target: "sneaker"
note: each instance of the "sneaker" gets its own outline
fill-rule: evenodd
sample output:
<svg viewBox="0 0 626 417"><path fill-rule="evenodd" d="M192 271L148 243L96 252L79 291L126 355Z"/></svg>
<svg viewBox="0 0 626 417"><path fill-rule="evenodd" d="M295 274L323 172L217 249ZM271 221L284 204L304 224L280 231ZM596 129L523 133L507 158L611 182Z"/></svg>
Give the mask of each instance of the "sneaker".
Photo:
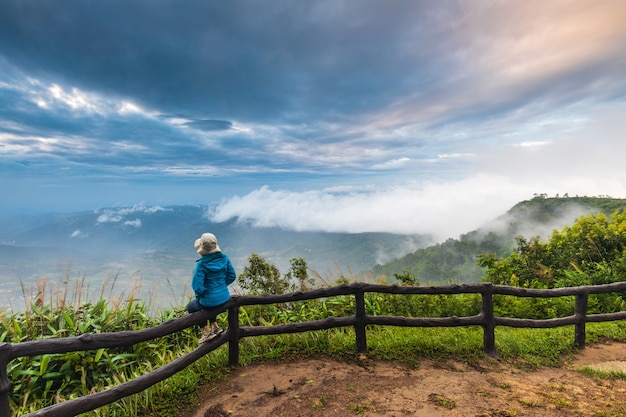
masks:
<svg viewBox="0 0 626 417"><path fill-rule="evenodd" d="M202 344L208 341L209 339L210 332L208 332L208 333L203 331L202 330L201 335L198 340L198 344Z"/></svg>
<svg viewBox="0 0 626 417"><path fill-rule="evenodd" d="M207 334L203 331L201 336L198 341L199 345L207 342L213 339L223 332L223 331L219 326L215 328L212 328Z"/></svg>
<svg viewBox="0 0 626 417"><path fill-rule="evenodd" d="M211 338L215 337L223 333L223 329L218 326L214 328L213 328L210 333L214 334L213 335Z"/></svg>

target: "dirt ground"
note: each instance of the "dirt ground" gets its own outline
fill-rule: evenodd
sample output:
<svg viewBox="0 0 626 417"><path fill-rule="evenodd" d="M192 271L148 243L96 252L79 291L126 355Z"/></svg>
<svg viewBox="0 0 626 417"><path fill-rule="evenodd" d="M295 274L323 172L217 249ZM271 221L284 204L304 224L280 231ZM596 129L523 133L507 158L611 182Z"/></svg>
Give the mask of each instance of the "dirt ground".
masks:
<svg viewBox="0 0 626 417"><path fill-rule="evenodd" d="M569 416L626 417L626 379L600 379L588 376L578 371L582 367L626 371L626 344L612 342L592 345L579 352L562 368L544 368L534 371L525 371L495 360L486 360L477 366L454 362L437 363L423 359L416 370L397 363L372 361L364 357L359 363L348 364L320 358L287 363L266 364L235 369L227 380L204 388L197 408L185 413L180 417L312 417L377 416L392 417L413 416L436 417L440 416L487 417L528 416Z"/></svg>

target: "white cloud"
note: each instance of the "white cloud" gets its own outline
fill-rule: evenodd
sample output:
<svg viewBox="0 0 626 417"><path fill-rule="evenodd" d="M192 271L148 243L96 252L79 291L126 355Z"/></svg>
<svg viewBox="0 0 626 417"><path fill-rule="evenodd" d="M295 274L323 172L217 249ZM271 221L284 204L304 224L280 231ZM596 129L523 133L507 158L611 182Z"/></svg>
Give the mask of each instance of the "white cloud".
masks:
<svg viewBox="0 0 626 417"><path fill-rule="evenodd" d="M515 146L524 148L539 148L550 144L550 142L548 141L529 141L527 142L523 142L518 144L514 144L511 146Z"/></svg>
<svg viewBox="0 0 626 417"><path fill-rule="evenodd" d="M172 209L168 209L158 206L146 207L142 205L133 205L135 206L116 209L105 209L101 215L99 215L96 221L97 224L104 223L120 223L126 216L137 213L152 214L161 211L169 211ZM136 227L141 227L141 221L138 219L125 221L124 225L128 225Z"/></svg>
<svg viewBox="0 0 626 417"><path fill-rule="evenodd" d="M70 92L66 92L62 87L56 84L52 84L48 89L49 95L48 99L62 103L74 110L82 110L90 112L102 113L100 100L94 95L86 93L76 88L72 88ZM40 97L38 103L40 106L44 99Z"/></svg>
<svg viewBox="0 0 626 417"><path fill-rule="evenodd" d="M142 205L134 205L134 206L127 208L118 209L117 212L124 215L136 213L141 213L152 214L161 211L171 211L171 209L167 209L159 206L146 207Z"/></svg>
<svg viewBox="0 0 626 417"><path fill-rule="evenodd" d="M598 110L594 116L563 137L548 141L525 142L523 146L510 146L505 143L481 149L479 153L448 154L446 159L460 159L471 156L456 177L461 179L445 179L398 184L402 177L397 176L385 186L356 189L341 187L300 192L277 190L264 186L242 197L236 196L225 200L213 210L211 217L215 222L234 218L261 227L280 227L297 230L318 230L340 232L359 232L374 231L410 234L417 233L431 234L441 241L476 229L503 214L518 202L532 198L536 194L580 196L595 196L606 195L618 198L626 198L626 173L623 169L623 156L626 152L626 143L623 139L626 123L623 116L626 105ZM405 173L405 178L411 178L409 173Z"/></svg>
<svg viewBox="0 0 626 417"><path fill-rule="evenodd" d="M408 234L431 234L441 241L475 229L509 209L512 205L521 200L532 198L532 191L516 189L506 178L482 175L477 175L468 179L447 183L425 183L420 185L397 187L384 190L359 191L335 193L324 190L303 192L273 191L265 186L242 197L234 197L224 201L212 211L211 220L220 222L235 218L259 227L279 227L297 230L321 230L335 232L365 232L372 231Z"/></svg>
<svg viewBox="0 0 626 417"><path fill-rule="evenodd" d="M122 103L120 104L118 112L123 115L128 114L136 113L137 114L147 114L141 107L129 101L122 101Z"/></svg>
<svg viewBox="0 0 626 417"><path fill-rule="evenodd" d="M379 164L372 165L372 169L379 169L383 170L388 169L392 169L404 166L411 162L411 159L406 157L403 157L396 159Z"/></svg>
<svg viewBox="0 0 626 417"><path fill-rule="evenodd" d="M496 146L492 149L485 148L483 157L478 161L481 171L496 172L511 178L514 182L538 185L536 192L555 192L584 195L612 195L616 197L625 196L624 189L626 185L626 173L623 168L623 156L626 152L626 142L623 134L626 130L626 120L623 116L626 111L626 103L617 103L613 106L597 107L584 122L577 121L575 129L564 133L547 132L554 139L547 141L539 137L532 141L526 141L517 146ZM552 191L546 191L548 186ZM546 187L541 189L539 185Z"/></svg>
<svg viewBox="0 0 626 417"><path fill-rule="evenodd" d="M466 15L454 32L455 36L464 36L465 52L460 54L468 65L462 67L465 73L471 73L482 81L473 85L481 87L473 99L489 96L499 98L526 90L539 80L552 78L579 68L586 68L592 63L600 62L623 51L622 43L626 36L623 23L626 7L623 1L582 2L557 0L538 4L533 2L500 3L476 9L472 3L468 3L474 12Z"/></svg>
<svg viewBox="0 0 626 417"><path fill-rule="evenodd" d="M172 167L167 167L161 170L167 173L172 175L183 176L209 176L218 174L220 172L219 168L214 167L210 166L202 166L198 167L196 166L170 166Z"/></svg>
<svg viewBox="0 0 626 417"><path fill-rule="evenodd" d="M115 223L120 222L123 218L123 217L117 214L113 213L109 211L107 211L103 214L102 214L97 218L96 223Z"/></svg>
<svg viewBox="0 0 626 417"><path fill-rule="evenodd" d="M88 234L83 232L79 229L77 229L73 231L70 236L73 238L83 238L88 237Z"/></svg>
<svg viewBox="0 0 626 417"><path fill-rule="evenodd" d="M437 158L442 159L457 159L464 158L473 157L474 155L470 153L455 153L451 154L443 154L437 155Z"/></svg>
<svg viewBox="0 0 626 417"><path fill-rule="evenodd" d="M125 227L126 226L129 226L137 228L140 228L142 225L142 223L140 219L135 219L133 220L128 220L124 222Z"/></svg>
<svg viewBox="0 0 626 417"><path fill-rule="evenodd" d="M32 102L36 104L39 108L46 110L51 110L57 105L65 106L76 112L81 111L87 113L94 113L105 117L109 115L117 113L124 116L128 115L137 114L141 115L147 118L156 118L159 114L147 110L132 101L126 100L118 100L118 98L105 95L93 92L87 92L75 87L67 86L63 86L55 83L48 85L37 79L29 78L26 86L11 87L12 90L19 91L29 97ZM0 83L0 88L8 88Z"/></svg>

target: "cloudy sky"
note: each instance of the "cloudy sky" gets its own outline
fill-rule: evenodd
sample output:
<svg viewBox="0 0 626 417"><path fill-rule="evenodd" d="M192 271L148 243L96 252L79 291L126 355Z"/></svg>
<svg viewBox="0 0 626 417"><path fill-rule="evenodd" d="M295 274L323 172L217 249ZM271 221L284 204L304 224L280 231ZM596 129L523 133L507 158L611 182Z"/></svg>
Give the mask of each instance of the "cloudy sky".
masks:
<svg viewBox="0 0 626 417"><path fill-rule="evenodd" d="M453 237L475 228L536 193L626 197L626 0L469 1L269 0L254 1L68 0L60 1L2 0L0 4L0 187L2 212L63 211L142 205L207 204L215 220L239 217L260 225L277 225L298 230L436 232Z"/></svg>

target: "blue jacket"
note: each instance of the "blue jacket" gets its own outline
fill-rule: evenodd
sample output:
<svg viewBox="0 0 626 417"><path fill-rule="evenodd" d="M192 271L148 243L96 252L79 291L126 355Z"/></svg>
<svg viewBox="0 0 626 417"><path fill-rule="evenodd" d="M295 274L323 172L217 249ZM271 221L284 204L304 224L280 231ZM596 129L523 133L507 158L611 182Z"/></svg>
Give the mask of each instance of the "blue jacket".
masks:
<svg viewBox="0 0 626 417"><path fill-rule="evenodd" d="M192 281L192 286L199 303L205 307L210 307L220 305L226 302L230 299L230 293L227 286L236 280L236 274L234 268L227 255L220 252L215 252L203 256L197 260Z"/></svg>

